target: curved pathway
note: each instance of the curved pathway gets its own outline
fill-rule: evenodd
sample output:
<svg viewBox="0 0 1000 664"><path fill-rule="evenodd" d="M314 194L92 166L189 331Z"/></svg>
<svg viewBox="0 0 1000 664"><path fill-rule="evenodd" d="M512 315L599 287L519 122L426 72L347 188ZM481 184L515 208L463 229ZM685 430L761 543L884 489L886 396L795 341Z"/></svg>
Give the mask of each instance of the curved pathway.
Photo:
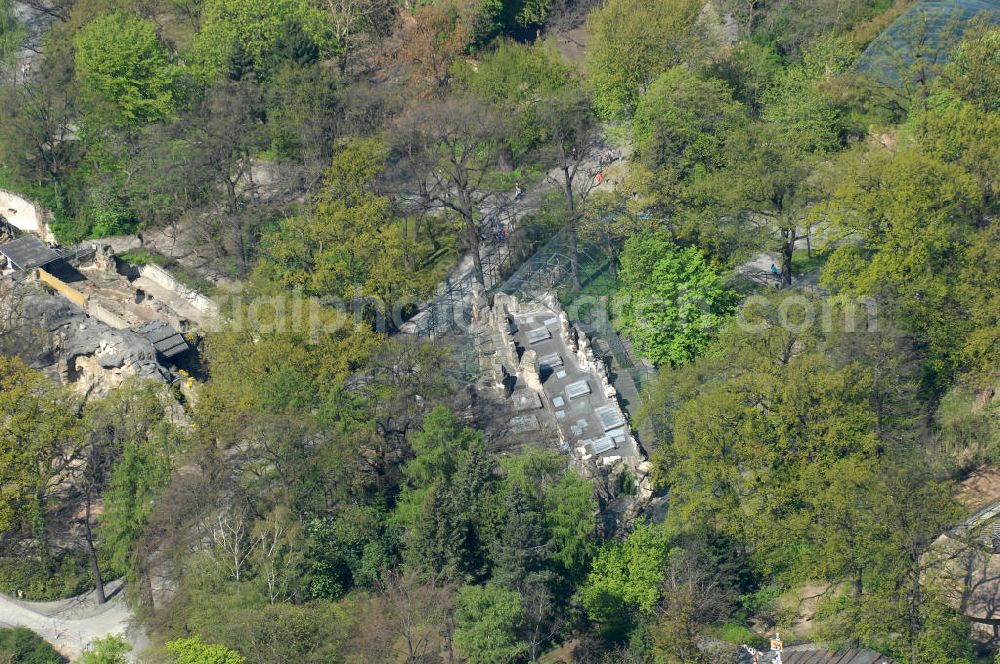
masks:
<svg viewBox="0 0 1000 664"><path fill-rule="evenodd" d="M0 593L0 627L27 627L40 635L66 657L76 658L91 640L114 634L122 635L133 645L134 653L145 647L148 642L143 632L133 626L133 615L125 603L121 591L123 582L119 580L108 584L107 593L115 595L103 605L97 603L93 592L68 599L50 602L31 602L18 600Z"/></svg>

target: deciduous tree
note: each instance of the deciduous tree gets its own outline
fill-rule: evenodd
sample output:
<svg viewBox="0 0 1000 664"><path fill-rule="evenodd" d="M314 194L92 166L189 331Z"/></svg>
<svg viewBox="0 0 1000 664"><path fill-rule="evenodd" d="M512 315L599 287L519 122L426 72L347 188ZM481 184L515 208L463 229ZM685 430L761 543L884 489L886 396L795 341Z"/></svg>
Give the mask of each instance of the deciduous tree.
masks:
<svg viewBox="0 0 1000 664"><path fill-rule="evenodd" d="M687 61L693 56L699 41L696 25L702 5L695 0L612 0L590 14L588 21L593 36L588 53L588 74L594 90L595 106L600 114L606 118L620 118L629 116L634 111L640 97L663 70Z"/></svg>
<svg viewBox="0 0 1000 664"><path fill-rule="evenodd" d="M454 639L456 650L472 664L505 664L516 661L523 656L528 646L517 638L517 631L523 622L523 609L520 596L517 592L505 590L497 586L465 586L459 589L456 598L456 628Z"/></svg>
<svg viewBox="0 0 1000 664"><path fill-rule="evenodd" d="M170 114L178 100L177 72L169 60L166 50L160 42L153 24L138 17L121 12L117 12L96 18L84 26L74 39L75 53L75 70L81 96L91 110L88 122L109 122L109 117L96 118L95 114L110 109L126 125L134 125L159 120Z"/></svg>
<svg viewBox="0 0 1000 664"><path fill-rule="evenodd" d="M696 247L680 248L664 233L634 236L625 242L620 276L623 286L617 297L621 308L621 323L623 331L635 342L639 351L658 364L676 366L686 363L706 351L714 330L735 309L736 295L725 287L720 276Z"/></svg>
<svg viewBox="0 0 1000 664"><path fill-rule="evenodd" d="M246 659L237 652L220 645L206 644L201 641L200 637L195 637L180 639L167 643L166 647L168 652L172 655L174 664L245 664Z"/></svg>
<svg viewBox="0 0 1000 664"><path fill-rule="evenodd" d="M453 97L440 102L427 104L411 109L400 121L398 127L398 148L407 160L404 188L416 204L430 205L457 216L460 235L466 249L471 253L476 281L485 286L481 242L481 210L494 195L488 179L497 164L498 141L503 135L503 119L489 106L470 98Z"/></svg>

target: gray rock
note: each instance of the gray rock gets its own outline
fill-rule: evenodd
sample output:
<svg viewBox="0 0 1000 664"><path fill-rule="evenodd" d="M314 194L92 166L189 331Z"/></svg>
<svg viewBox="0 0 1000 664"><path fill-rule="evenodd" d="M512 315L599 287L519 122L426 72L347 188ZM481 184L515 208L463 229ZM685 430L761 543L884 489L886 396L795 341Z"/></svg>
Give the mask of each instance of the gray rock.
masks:
<svg viewBox="0 0 1000 664"><path fill-rule="evenodd" d="M104 395L132 376L170 382L171 373L159 363L156 352L151 342L133 331L116 329L86 315L79 308L57 295L51 295L36 284L24 283L15 288L15 297L20 298L18 305L23 333L17 344L5 350L18 354L34 367L75 386L81 392L88 395Z"/></svg>

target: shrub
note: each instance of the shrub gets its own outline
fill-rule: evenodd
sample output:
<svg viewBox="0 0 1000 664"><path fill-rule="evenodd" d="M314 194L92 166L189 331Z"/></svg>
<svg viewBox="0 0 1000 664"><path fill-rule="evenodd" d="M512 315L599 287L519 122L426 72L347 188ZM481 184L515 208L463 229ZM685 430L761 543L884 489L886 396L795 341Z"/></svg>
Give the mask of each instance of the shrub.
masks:
<svg viewBox="0 0 1000 664"><path fill-rule="evenodd" d="M35 601L44 601L68 598L90 590L93 582L88 563L83 553L67 552L61 554L48 565L37 556L9 556L0 558L0 590L11 595L18 590L24 591L29 599Z"/></svg>
<svg viewBox="0 0 1000 664"><path fill-rule="evenodd" d="M104 638L96 639L88 645L82 654L77 664L129 664L127 655L132 649L131 645L126 642L122 637L115 635L110 635Z"/></svg>
<svg viewBox="0 0 1000 664"><path fill-rule="evenodd" d="M62 664L67 661L56 652L54 648L46 642L37 634L29 629L23 627L11 628L13 629L0 628L0 659L5 659L9 655L11 661L21 664Z"/></svg>

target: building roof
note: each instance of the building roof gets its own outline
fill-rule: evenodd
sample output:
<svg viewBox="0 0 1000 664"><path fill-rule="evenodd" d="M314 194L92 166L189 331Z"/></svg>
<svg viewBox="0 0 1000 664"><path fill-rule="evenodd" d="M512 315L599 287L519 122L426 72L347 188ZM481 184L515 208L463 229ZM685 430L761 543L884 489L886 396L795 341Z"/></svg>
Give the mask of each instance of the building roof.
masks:
<svg viewBox="0 0 1000 664"><path fill-rule="evenodd" d="M0 254L6 257L13 267L20 270L29 270L46 265L62 258L60 254L48 246L40 239L33 235L26 235L0 246Z"/></svg>
<svg viewBox="0 0 1000 664"><path fill-rule="evenodd" d="M187 351L189 347L184 337L171 326L163 321L155 320L135 328L135 332L149 340L160 355L165 358L170 358Z"/></svg>
<svg viewBox="0 0 1000 664"><path fill-rule="evenodd" d="M782 654L782 664L895 664L891 659L875 651L868 649L853 649L833 651L818 649L806 649L802 647L793 647L785 650ZM773 653L765 652L761 658L761 664L773 662ZM748 653L742 653L739 660L741 664L752 661Z"/></svg>
<svg viewBox="0 0 1000 664"><path fill-rule="evenodd" d="M888 658L875 651L864 649L837 651L820 650L812 651L789 651L783 657L784 664L893 664Z"/></svg>

